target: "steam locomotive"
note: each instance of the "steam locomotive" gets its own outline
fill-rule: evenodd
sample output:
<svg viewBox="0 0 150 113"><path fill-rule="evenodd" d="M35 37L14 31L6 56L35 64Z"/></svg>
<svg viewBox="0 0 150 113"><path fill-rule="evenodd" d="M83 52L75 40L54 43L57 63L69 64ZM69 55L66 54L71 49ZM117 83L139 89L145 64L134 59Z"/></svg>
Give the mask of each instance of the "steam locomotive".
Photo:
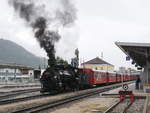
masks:
<svg viewBox="0 0 150 113"><path fill-rule="evenodd" d="M82 68L76 68L69 65L68 66L60 65L56 65L54 69L48 68L46 69L40 78L41 86L41 92L50 92L54 91L61 92L68 90L78 90L87 88L92 87L96 85L112 83L116 83L118 82L125 81L136 80L138 75L123 75L115 73L111 73L98 70L88 69Z"/></svg>
<svg viewBox="0 0 150 113"><path fill-rule="evenodd" d="M54 69L48 68L45 70L40 78L41 86L42 86L41 88L41 92L45 92L56 91L60 92L68 90L78 90L81 85L80 83L82 82L80 82L81 78L80 80L81 74L81 70L77 68L73 67L69 65L68 66L60 65L56 65Z"/></svg>

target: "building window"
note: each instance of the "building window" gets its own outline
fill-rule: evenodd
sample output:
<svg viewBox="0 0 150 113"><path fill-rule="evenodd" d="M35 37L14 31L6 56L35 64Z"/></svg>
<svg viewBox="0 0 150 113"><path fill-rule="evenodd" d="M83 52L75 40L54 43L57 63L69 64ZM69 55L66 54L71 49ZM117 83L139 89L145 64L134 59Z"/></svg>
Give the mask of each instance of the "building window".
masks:
<svg viewBox="0 0 150 113"><path fill-rule="evenodd" d="M101 70L103 70L103 67L101 67Z"/></svg>

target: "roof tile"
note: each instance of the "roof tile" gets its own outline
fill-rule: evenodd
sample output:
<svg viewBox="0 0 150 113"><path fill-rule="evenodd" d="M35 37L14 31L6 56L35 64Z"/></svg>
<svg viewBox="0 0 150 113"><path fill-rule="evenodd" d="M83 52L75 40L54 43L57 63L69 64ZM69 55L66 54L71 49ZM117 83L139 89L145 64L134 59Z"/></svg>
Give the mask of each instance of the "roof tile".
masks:
<svg viewBox="0 0 150 113"><path fill-rule="evenodd" d="M103 60L98 57L95 58L86 62L82 63L82 65L85 64L108 64L113 66L113 65Z"/></svg>

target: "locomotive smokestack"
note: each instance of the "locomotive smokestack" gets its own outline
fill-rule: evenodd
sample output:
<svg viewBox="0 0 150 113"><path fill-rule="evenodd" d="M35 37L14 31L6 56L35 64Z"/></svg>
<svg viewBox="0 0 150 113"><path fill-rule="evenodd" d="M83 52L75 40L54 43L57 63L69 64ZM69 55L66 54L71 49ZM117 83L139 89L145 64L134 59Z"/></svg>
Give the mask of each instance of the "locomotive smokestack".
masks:
<svg viewBox="0 0 150 113"><path fill-rule="evenodd" d="M19 15L20 17L24 19L29 26L32 27L35 37L39 43L41 48L45 48L44 49L46 52L49 59L48 60L48 64L50 67L54 67L56 65L55 56L55 43L58 42L61 37L59 34L58 29L60 27L62 26L65 27L68 25L70 25L75 21L76 17L76 12L75 7L71 4L69 0L59 0L59 7L55 8L56 9L51 11L51 10L49 7L49 3L50 5L52 1L55 2L55 0L43 0L38 3L36 2L39 0L9 0L9 4L13 6L15 10ZM52 24L56 24L58 28L56 29L55 27L55 30L52 30Z"/></svg>

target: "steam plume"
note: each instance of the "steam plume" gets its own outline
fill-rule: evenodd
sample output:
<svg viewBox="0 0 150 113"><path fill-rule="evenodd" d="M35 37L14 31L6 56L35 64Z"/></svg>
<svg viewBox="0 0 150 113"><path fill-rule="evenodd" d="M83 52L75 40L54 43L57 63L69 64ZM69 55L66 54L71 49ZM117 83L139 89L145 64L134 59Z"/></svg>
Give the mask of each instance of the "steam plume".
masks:
<svg viewBox="0 0 150 113"><path fill-rule="evenodd" d="M19 15L20 17L24 19L29 26L32 27L34 34L41 47L46 51L47 55L49 58L48 63L50 67L56 66L54 65L56 64L55 57L55 44L61 37L58 30L60 26L67 27L65 26L70 25L75 22L76 16L76 12L75 7L71 4L69 0L44 0L40 1L36 0L9 0L9 4L13 6L15 10ZM56 7L49 7L52 2L55 2L56 1L60 4ZM53 29L52 26L52 24L57 24L57 28Z"/></svg>

